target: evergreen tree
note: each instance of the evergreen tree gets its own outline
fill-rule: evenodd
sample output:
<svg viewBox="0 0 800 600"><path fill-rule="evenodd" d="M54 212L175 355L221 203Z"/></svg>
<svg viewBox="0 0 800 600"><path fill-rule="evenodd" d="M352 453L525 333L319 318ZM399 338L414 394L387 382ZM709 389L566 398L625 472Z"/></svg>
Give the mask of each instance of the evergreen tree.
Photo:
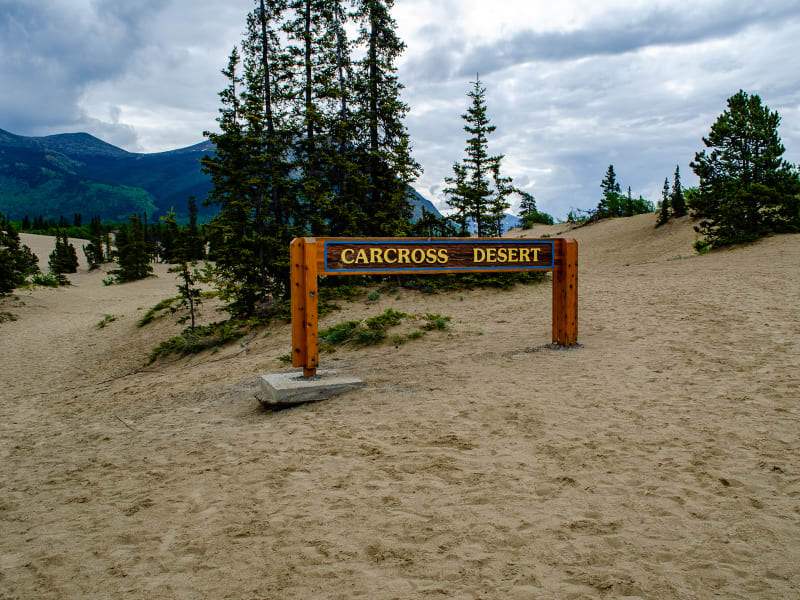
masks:
<svg viewBox="0 0 800 600"><path fill-rule="evenodd" d="M463 129L470 135L465 148L466 156L461 164L457 163L453 165L454 176L444 179L448 186L444 190L448 197L446 201L455 211L454 218L464 232L469 222L476 227L478 236L498 236L502 234L502 223L505 211L511 206L507 199L510 194L517 191L511 184L513 180L501 176L500 171L503 155L491 156L487 153L488 135L495 131L496 126L490 125L485 99L486 89L482 87L480 79L476 77L473 88L468 94L472 102L466 113L461 115L466 124Z"/></svg>
<svg viewBox="0 0 800 600"><path fill-rule="evenodd" d="M525 229L530 228L537 223L553 225L553 217L546 213L540 213L537 209L534 197L532 194L520 190L519 193L522 197L520 205L520 213L519 215Z"/></svg>
<svg viewBox="0 0 800 600"><path fill-rule="evenodd" d="M100 264L105 263L105 258L103 250L103 227L99 216L91 218L90 225L90 237L89 244L83 246L83 251L89 265L90 270L98 268Z"/></svg>
<svg viewBox="0 0 800 600"><path fill-rule="evenodd" d="M633 216L634 212L634 205L631 193L631 188L632 187L628 186L625 207L626 205L625 212L625 217L629 217Z"/></svg>
<svg viewBox="0 0 800 600"><path fill-rule="evenodd" d="M605 175L601 183L601 188L603 191L603 197L599 203L597 209L597 218L603 218L621 216L622 212L620 210L621 205L620 198L620 186L616 179L616 176L613 165L609 165Z"/></svg>
<svg viewBox="0 0 800 600"><path fill-rule="evenodd" d="M185 231L185 238L186 256L189 261L193 261L202 260L205 256L205 244L203 237L198 228L198 208L196 200L194 196L189 196L188 202L189 222Z"/></svg>
<svg viewBox="0 0 800 600"><path fill-rule="evenodd" d="M117 257L118 269L111 271L118 283L142 279L152 274L151 258L145 238L142 222L138 215L133 215L129 217L129 223L122 225L116 235Z"/></svg>
<svg viewBox="0 0 800 600"><path fill-rule="evenodd" d="M365 55L358 63L355 75L353 100L358 148L357 160L360 172L366 177L361 212L361 234L369 236L389 236L406 234L410 228L411 207L408 201L408 187L422 169L411 157L408 133L402 121L409 107L400 100L400 92L403 87L399 82L395 62L406 46L396 34L396 23L390 12L395 0L355 0L355 18L361 28L357 42L364 46Z"/></svg>
<svg viewBox="0 0 800 600"><path fill-rule="evenodd" d="M670 195L670 204L673 217L680 217L687 214L687 210L680 181L679 165L676 165L676 167L672 189Z"/></svg>
<svg viewBox="0 0 800 600"><path fill-rule="evenodd" d="M194 241L189 229L186 228L180 231L175 244L174 261L176 265L170 268L169 272L177 273L178 280L179 300L178 307L185 307L189 310L190 326L191 331L195 330L197 310L202 301L201 290L197 285L199 281L198 272L190 268L191 255L194 250Z"/></svg>
<svg viewBox="0 0 800 600"><path fill-rule="evenodd" d="M712 126L708 137L702 139L710 154L704 150L696 154L691 166L700 179L699 193L695 196L691 207L695 214L704 218L696 229L705 236L699 246L712 245L719 246L752 240L772 232L800 231L800 180L792 165L781 158L785 150L778 134L780 116L762 104L759 95L749 95L741 90L727 101L727 108Z"/></svg>
<svg viewBox="0 0 800 600"><path fill-rule="evenodd" d="M64 274L69 273L76 273L79 262L75 248L69 241L65 233L59 230L56 235L55 248L49 256L49 268L52 273L57 276L62 284L67 283L67 280Z"/></svg>
<svg viewBox="0 0 800 600"><path fill-rule="evenodd" d="M38 271L37 265L38 259L27 245L22 244L19 235L9 220L5 219L0 212L0 295L11 293L14 288L24 283L26 277Z"/></svg>
<svg viewBox="0 0 800 600"><path fill-rule="evenodd" d="M159 235L159 248L158 255L162 261L170 263L175 262L177 240L179 232L179 227L175 216L174 207L171 207L167 214L159 218L159 224L163 224L163 229Z"/></svg>
<svg viewBox="0 0 800 600"><path fill-rule="evenodd" d="M662 198L659 215L655 226L658 227L668 222L670 215L669 209L670 203L670 189L668 179L666 177L662 191Z"/></svg>
<svg viewBox="0 0 800 600"><path fill-rule="evenodd" d="M230 301L229 310L235 316L251 315L258 302L270 294L288 296L288 247L291 239L302 232L302 218L296 184L292 179L291 143L295 136L291 126L291 58L280 45L278 31L283 4L275 0L260 0L258 8L248 15L248 32L243 44L243 74L239 74L240 57L235 47L224 74L229 80L229 86L219 94L224 104L219 119L221 134L207 134L217 147L216 155L203 159L204 169L210 174L213 185L209 200L220 205L220 212L209 224L216 243L217 283L222 298Z"/></svg>

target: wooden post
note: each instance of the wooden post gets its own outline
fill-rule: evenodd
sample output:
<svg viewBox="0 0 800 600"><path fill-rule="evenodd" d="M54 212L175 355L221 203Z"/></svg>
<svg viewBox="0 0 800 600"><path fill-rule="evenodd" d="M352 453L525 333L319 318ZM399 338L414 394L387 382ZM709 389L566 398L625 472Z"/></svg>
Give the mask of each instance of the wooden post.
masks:
<svg viewBox="0 0 800 600"><path fill-rule="evenodd" d="M297 238L290 243L290 255L291 314L292 336L292 364L296 367L305 367L307 358L307 351L305 331L306 323L305 267L305 239Z"/></svg>
<svg viewBox="0 0 800 600"><path fill-rule="evenodd" d="M318 339L318 296L317 273L317 242L312 238L306 238L304 250L304 266L305 324L305 329L304 333L306 354L303 369L304 378L314 376L319 362Z"/></svg>
<svg viewBox="0 0 800 600"><path fill-rule="evenodd" d="M560 258L560 263L553 272L552 311L552 342L556 344L569 347L577 344L578 314L578 297L577 293L578 281L578 245L576 241L571 239L560 239L558 254Z"/></svg>
<svg viewBox="0 0 800 600"><path fill-rule="evenodd" d="M318 343L317 246L315 238L295 238L290 245L292 340L292 364L296 367L303 367L304 378L314 376L319 362Z"/></svg>

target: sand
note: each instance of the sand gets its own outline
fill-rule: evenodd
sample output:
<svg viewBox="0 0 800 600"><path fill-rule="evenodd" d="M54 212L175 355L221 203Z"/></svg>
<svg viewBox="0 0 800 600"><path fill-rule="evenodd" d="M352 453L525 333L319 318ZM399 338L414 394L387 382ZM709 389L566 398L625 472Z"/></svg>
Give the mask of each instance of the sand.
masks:
<svg viewBox="0 0 800 600"><path fill-rule="evenodd" d="M321 364L366 381L366 388L327 401L271 413L256 400L258 375L291 369L275 358L289 351L289 325L276 324L246 342L187 358L146 365L150 349L182 327L169 315L139 329L134 322L157 301L175 294L175 277L158 264L154 279L103 287L104 273L79 269L70 288L23 291L0 302L18 320L0 323L0 598L242 598L246 599L537 598L800 598L800 310L800 235L776 236L748 246L695 257L691 221L686 218L654 230L655 215L640 215L566 232L580 241L580 349L550 350L550 285L427 295L402 290L371 304L359 300L321 319L321 327L385 310L450 315L453 328L408 343L322 353ZM520 232L528 237L563 234L565 225ZM23 236L45 259L52 241ZM204 321L220 319L212 304L205 306ZM98 328L106 314L117 318Z"/></svg>

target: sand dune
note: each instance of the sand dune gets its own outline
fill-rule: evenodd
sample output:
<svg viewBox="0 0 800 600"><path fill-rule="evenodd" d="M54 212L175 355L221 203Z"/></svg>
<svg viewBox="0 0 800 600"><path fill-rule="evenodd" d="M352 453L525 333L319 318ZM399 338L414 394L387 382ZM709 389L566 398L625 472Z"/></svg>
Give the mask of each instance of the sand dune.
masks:
<svg viewBox="0 0 800 600"><path fill-rule="evenodd" d="M103 273L80 270L68 288L26 291L0 301L18 320L0 324L0 598L438 598L800 598L800 377L800 272L800 235L776 236L749 246L694 257L692 224L687 218L654 230L654 214L569 230L561 224L510 235L566 235L580 242L580 349L550 351L550 285L422 296L405 290L372 304L356 301L321 319L321 326L394 308L409 313L433 312L452 316L452 329L395 347L391 344L321 354L322 365L365 379L366 388L332 400L277 412L265 411L255 398L257 375L288 369L275 358L289 351L289 325L277 324L246 344L144 367L151 348L181 328L170 315L140 329L134 323L152 305L175 292L175 279L159 264L156 278L124 285L102 286ZM103 328L96 327L106 314L117 317ZM204 320L221 318L207 305Z"/></svg>

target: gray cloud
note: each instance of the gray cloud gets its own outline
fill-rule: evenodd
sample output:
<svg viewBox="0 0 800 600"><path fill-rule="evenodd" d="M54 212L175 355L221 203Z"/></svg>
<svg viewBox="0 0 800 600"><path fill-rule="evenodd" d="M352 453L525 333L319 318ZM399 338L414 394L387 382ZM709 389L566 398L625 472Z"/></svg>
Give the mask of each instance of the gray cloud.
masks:
<svg viewBox="0 0 800 600"><path fill-rule="evenodd" d="M773 27L800 16L800 3L784 0L761 5L750 2L732 2L709 4L693 7L675 5L668 8L654 7L640 14L625 11L607 15L601 20L574 31L538 31L528 29L489 42L472 45L462 37L452 35L434 43L425 54L411 59L408 70L412 78L433 81L458 77L471 77L478 73L484 76L500 70L533 61L567 61L594 56L623 54L658 45L679 46L729 37L751 27ZM421 28L418 33L423 34L425 29Z"/></svg>

